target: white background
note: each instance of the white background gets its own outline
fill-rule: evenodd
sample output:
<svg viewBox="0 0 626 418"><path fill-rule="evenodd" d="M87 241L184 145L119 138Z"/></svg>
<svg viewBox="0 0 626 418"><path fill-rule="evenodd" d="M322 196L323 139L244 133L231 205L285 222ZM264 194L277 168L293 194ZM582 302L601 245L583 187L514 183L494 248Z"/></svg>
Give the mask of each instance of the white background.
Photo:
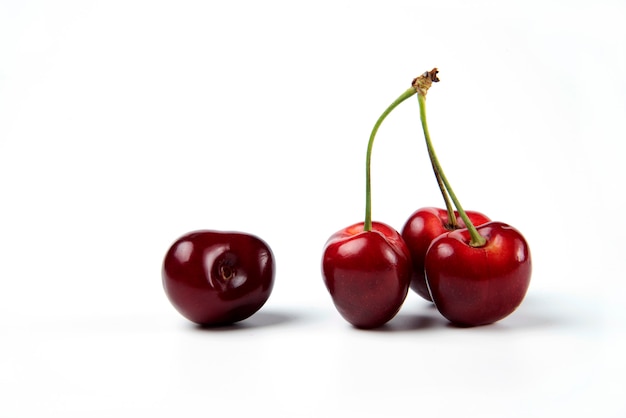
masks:
<svg viewBox="0 0 626 418"><path fill-rule="evenodd" d="M262 1L0 1L0 417L220 416L332 417L626 417L624 273L624 152L626 104L626 4L622 1L438 1ZM411 292L399 315L380 331L353 330L335 311L320 274L321 249L329 235L364 218L364 153L371 128L382 111L409 86L414 76L438 66L441 80L427 95L430 129L439 157L465 208L478 210L521 229L531 246L534 268L530 291L520 309L495 325L470 329L453 328L426 302ZM247 231L269 242L277 260L276 285L270 300L255 316L235 326L212 331L201 330L182 318L165 299L160 278L161 259L171 243L185 232L201 228ZM378 132L373 157L373 218L399 228L418 207L442 205L426 156L416 100L410 99L391 114Z"/></svg>

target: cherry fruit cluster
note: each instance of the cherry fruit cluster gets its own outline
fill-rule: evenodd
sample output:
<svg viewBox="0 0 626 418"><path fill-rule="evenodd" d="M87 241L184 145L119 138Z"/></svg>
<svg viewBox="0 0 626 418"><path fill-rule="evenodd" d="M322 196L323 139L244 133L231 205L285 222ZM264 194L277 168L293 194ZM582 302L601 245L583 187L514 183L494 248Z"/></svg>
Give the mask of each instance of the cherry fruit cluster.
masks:
<svg viewBox="0 0 626 418"><path fill-rule="evenodd" d="M386 109L376 122L369 139L366 161L366 212L364 222L352 225L332 235L325 245L322 261L323 278L338 312L354 327L368 329L382 326L398 313L410 289L428 301L432 301L439 312L452 323L459 326L476 326L489 324L507 317L521 304L529 286L531 274L531 259L528 243L519 231L505 223L493 221L480 212L465 211L460 204L439 162L431 140L426 117L426 95L433 82L439 82L436 68L414 79L411 86ZM446 208L426 207L416 210L405 223L401 233L385 223L371 221L371 207L370 164L374 138L382 122L393 109L413 95L417 95L426 147Z"/></svg>

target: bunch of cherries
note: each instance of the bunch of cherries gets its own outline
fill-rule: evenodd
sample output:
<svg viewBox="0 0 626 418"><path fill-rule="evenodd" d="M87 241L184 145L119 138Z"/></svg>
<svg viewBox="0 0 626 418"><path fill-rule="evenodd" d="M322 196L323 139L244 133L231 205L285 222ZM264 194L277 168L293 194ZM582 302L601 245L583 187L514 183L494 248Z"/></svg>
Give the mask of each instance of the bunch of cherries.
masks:
<svg viewBox="0 0 626 418"><path fill-rule="evenodd" d="M401 307L410 288L425 299L433 302L440 313L452 323L461 326L477 326L495 322L511 314L521 303L529 286L531 271L531 262L528 244L520 232L505 223L492 221L482 213L466 211L462 208L441 167L432 144L426 118L426 95L433 82L438 82L437 68L414 79L411 87L393 102L377 120L369 139L366 161L366 210L364 222L350 226L332 235L325 246L322 264L324 280L339 313L357 328L373 328L381 326L393 318ZM417 93L421 121L428 152L435 176L446 205L446 209L428 207L419 209L410 216L400 233L389 225L371 221L370 160L374 139L381 123L396 106Z"/></svg>
<svg viewBox="0 0 626 418"><path fill-rule="evenodd" d="M439 312L452 323L459 326L477 326L493 323L511 314L522 302L529 286L531 274L530 248L520 232L506 223L492 221L482 213L464 210L449 183L434 151L426 119L426 95L433 82L439 82L436 68L415 78L411 86L388 107L376 121L368 142L366 158L366 198L364 222L356 223L333 234L324 245L322 261L322 275L335 307L344 319L357 328L368 329L380 327L392 319L399 311L411 289L426 300L432 301ZM275 261L270 247L258 237L246 233L210 231L205 230L185 234L170 247L163 262L162 277L165 291L171 302L183 316L196 323L208 326L230 324L247 318L259 310L269 298L274 282ZM426 147L446 208L427 207L416 210L407 220L401 233L385 223L373 221L371 214L371 157L375 136L384 119L401 103L413 95L417 95Z"/></svg>

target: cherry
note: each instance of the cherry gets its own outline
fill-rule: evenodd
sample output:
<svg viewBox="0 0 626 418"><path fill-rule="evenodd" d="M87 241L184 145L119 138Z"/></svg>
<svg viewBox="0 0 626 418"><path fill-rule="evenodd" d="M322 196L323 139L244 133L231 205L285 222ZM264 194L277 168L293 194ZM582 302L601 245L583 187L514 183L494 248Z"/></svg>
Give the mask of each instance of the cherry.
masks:
<svg viewBox="0 0 626 418"><path fill-rule="evenodd" d="M411 88L401 95L384 111L375 124L368 143L366 158L366 189L365 218L364 222L355 224L341 230L332 235L325 244L322 260L322 273L324 282L337 310L346 321L358 328L369 329L382 326L397 314L408 294L411 267L408 249L400 234L389 225L379 222L372 222L371 211L371 157L374 139L379 127L388 114L399 104L415 93L415 89Z"/></svg>
<svg viewBox="0 0 626 418"><path fill-rule="evenodd" d="M454 217L457 221L455 227L449 220L448 211L441 208L429 207L425 207L417 210L409 217L404 226L401 233L410 253L412 264L412 275L410 284L410 288L416 293L428 301L432 301L426 281L424 269L424 262L426 253L433 240L446 233L459 228L465 228L465 224L459 215L458 211L454 211ZM466 211L467 215L476 226L491 221L488 217L480 212L472 211Z"/></svg>
<svg viewBox="0 0 626 418"><path fill-rule="evenodd" d="M439 312L452 323L462 326L475 326L489 324L503 319L515 310L522 302L529 286L531 271L531 261L529 247L521 233L514 228L502 222L490 222L477 227L478 232L486 239L486 243L478 247L470 245L471 237L468 229L456 230L441 236L434 240L426 255L425 266L428 276L428 283L433 300Z"/></svg>
<svg viewBox="0 0 626 418"><path fill-rule="evenodd" d="M441 235L432 242L425 255L424 269L427 283L433 302L441 314L454 324L465 326L485 325L502 319L514 312L524 299L530 283L532 267L529 247L525 239L519 231L509 225L499 222L489 222L476 227L461 205L444 173L436 155L431 141L426 119L426 93L435 79L438 71L434 70L415 79L413 83L416 87L422 125L430 158L436 173L457 210L466 227Z"/></svg>
<svg viewBox="0 0 626 418"><path fill-rule="evenodd" d="M269 246L258 237L246 233L203 230L185 234L174 242L165 255L162 270L162 279L165 292L171 303L184 317L197 324L209 326L230 324L246 319L258 311L268 299L273 288L275 269L274 256Z"/></svg>
<svg viewBox="0 0 626 418"><path fill-rule="evenodd" d="M369 329L381 326L393 318L398 312L408 293L410 266L409 254L400 234L390 226L379 222L373 222L371 230L365 231L361 222L338 231L330 237L325 246L323 257L323 275L325 284L332 297L335 307L346 320L357 328Z"/></svg>

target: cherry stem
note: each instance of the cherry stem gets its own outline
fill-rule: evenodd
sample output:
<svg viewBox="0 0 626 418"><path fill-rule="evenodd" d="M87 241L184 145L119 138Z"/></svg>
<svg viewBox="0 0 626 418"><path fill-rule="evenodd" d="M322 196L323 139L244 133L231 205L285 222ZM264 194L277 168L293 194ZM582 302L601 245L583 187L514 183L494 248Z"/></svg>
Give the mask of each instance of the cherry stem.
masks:
<svg viewBox="0 0 626 418"><path fill-rule="evenodd" d="M454 230L459 228L453 205L446 190L440 174L436 166L433 162L433 158L429 148L429 157L438 186L446 207L448 217L448 221L445 226L447 229ZM426 72L414 79L412 83L413 87L421 94L425 96L433 82L438 82L439 80L437 76L438 70L437 68L433 68L430 72Z"/></svg>
<svg viewBox="0 0 626 418"><path fill-rule="evenodd" d="M367 148L366 163L366 199L365 212L364 231L371 231L372 227L372 218L371 214L372 210L371 197L371 158L374 140L377 132L381 124L391 111L401 103L410 97L416 94L416 89L412 87L408 89L393 102L381 115L376 122L371 132Z"/></svg>
<svg viewBox="0 0 626 418"><path fill-rule="evenodd" d="M448 216L448 222L445 226L449 229L452 230L458 229L458 224L454 210L454 207L445 188L443 181L439 172L436 167L432 162L433 158L429 151L429 156L438 185L445 204Z"/></svg>
<svg viewBox="0 0 626 418"><path fill-rule="evenodd" d="M433 147L427 123L426 114L426 93L433 81L439 81L436 77L437 70L435 69L429 73L426 73L415 79L413 83L417 91L417 95L420 111L420 117L423 130L429 155L436 174L441 180L465 224L470 234L471 239L469 245L473 247L480 247L486 245L486 240L478 231L462 207L444 173Z"/></svg>

